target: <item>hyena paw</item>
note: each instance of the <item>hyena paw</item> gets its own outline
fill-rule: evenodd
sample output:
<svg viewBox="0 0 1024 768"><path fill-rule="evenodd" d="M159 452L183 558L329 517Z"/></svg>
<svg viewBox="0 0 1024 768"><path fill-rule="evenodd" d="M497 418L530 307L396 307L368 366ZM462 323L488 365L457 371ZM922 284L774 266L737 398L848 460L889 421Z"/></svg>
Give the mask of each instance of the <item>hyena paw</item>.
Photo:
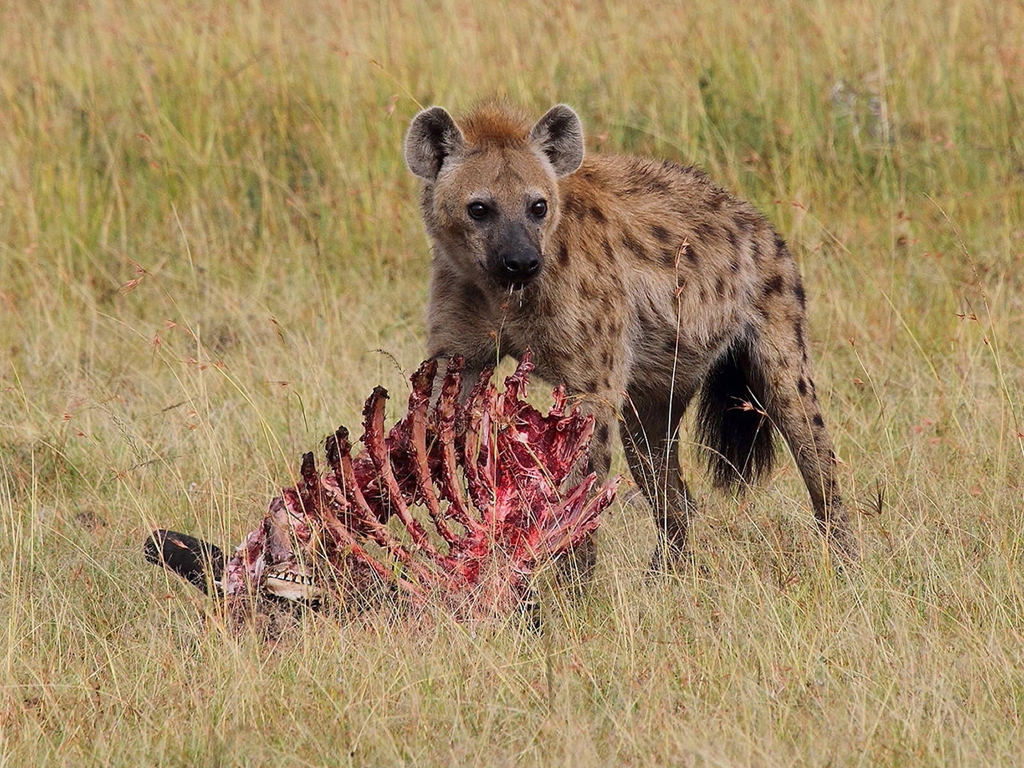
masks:
<svg viewBox="0 0 1024 768"><path fill-rule="evenodd" d="M828 543L831 550L836 557L836 563L839 568L844 570L856 566L860 560L860 548L858 540L848 526L840 528L832 528L828 535Z"/></svg>
<svg viewBox="0 0 1024 768"><path fill-rule="evenodd" d="M557 558L555 572L555 584L560 590L564 590L575 599L581 598L585 595L592 583L597 559L596 544L593 533Z"/></svg>
<svg viewBox="0 0 1024 768"><path fill-rule="evenodd" d="M664 542L659 542L652 555L649 565L649 572L655 576L683 574L692 564L693 560L692 553L689 549Z"/></svg>

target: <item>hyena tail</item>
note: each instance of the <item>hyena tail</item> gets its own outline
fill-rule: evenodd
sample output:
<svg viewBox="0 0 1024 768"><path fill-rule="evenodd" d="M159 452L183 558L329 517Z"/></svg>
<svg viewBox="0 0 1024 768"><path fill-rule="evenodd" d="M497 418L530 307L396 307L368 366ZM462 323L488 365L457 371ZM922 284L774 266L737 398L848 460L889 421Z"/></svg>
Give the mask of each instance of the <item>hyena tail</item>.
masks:
<svg viewBox="0 0 1024 768"><path fill-rule="evenodd" d="M748 484L771 471L775 451L771 423L765 411L767 389L762 371L743 341L737 341L713 365L702 386L697 413L697 430L699 442L706 454L709 469L714 485L720 488Z"/></svg>

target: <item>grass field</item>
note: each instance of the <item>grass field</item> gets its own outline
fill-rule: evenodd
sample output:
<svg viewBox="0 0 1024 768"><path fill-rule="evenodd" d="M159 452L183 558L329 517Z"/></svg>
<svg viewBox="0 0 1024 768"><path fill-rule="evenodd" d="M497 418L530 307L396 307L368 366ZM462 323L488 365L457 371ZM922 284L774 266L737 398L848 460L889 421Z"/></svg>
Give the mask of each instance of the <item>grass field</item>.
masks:
<svg viewBox="0 0 1024 768"><path fill-rule="evenodd" d="M12 1L0 8L0 765L1019 765L1024 763L1024 346L1024 5L973 0L739 3L411 2ZM828 569L805 494L788 459L764 487L738 500L711 492L691 451L683 459L703 507L693 526L694 566L674 580L646 578L654 528L642 503L616 503L601 530L602 560L592 594L577 604L544 607L549 619L540 635L515 627L412 626L379 618L346 627L312 615L270 647L251 634L231 635L205 598L141 560L141 539L156 524L232 544L254 525L277 486L291 483L300 455L341 422L356 427L362 398L379 382L400 397L423 350L428 251L399 143L408 120L422 104L462 108L495 93L541 111L561 100L579 109L590 149L653 155L699 165L773 219L799 259L808 291L816 376L864 554L862 566L840 577Z"/></svg>

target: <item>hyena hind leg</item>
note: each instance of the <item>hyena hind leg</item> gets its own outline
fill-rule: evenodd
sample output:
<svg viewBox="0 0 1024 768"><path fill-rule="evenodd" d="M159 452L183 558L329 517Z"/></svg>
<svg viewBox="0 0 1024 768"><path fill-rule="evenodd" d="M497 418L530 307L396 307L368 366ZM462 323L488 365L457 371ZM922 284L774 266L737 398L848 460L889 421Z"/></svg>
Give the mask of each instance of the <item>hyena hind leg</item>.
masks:
<svg viewBox="0 0 1024 768"><path fill-rule="evenodd" d="M840 496L835 475L835 455L832 442L822 417L805 352L797 337L795 346L801 347L796 354L766 354L759 360L767 390L765 404L768 415L787 443L809 494L818 528L830 546L843 560L852 561L858 557L858 547L850 526L848 515Z"/></svg>
<svg viewBox="0 0 1024 768"><path fill-rule="evenodd" d="M658 544L650 562L651 571L673 571L685 561L687 554L687 535L689 519L695 508L687 487L680 474L678 438L679 423L688 399L677 399L674 407L670 407L669 400L652 400L632 393L622 406L621 436L631 473L649 503L658 534Z"/></svg>

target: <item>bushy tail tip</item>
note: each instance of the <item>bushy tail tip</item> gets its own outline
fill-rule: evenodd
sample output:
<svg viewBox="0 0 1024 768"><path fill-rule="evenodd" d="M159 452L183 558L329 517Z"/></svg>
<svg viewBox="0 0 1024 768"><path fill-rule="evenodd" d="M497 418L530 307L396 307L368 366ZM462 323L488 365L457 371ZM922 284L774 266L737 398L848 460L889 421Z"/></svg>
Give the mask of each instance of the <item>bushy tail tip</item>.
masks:
<svg viewBox="0 0 1024 768"><path fill-rule="evenodd" d="M715 487L744 486L769 473L773 465L775 450L771 423L763 409L765 387L755 364L741 345L734 345L715 363L704 382L700 395L697 416L698 439L706 455L709 470Z"/></svg>

